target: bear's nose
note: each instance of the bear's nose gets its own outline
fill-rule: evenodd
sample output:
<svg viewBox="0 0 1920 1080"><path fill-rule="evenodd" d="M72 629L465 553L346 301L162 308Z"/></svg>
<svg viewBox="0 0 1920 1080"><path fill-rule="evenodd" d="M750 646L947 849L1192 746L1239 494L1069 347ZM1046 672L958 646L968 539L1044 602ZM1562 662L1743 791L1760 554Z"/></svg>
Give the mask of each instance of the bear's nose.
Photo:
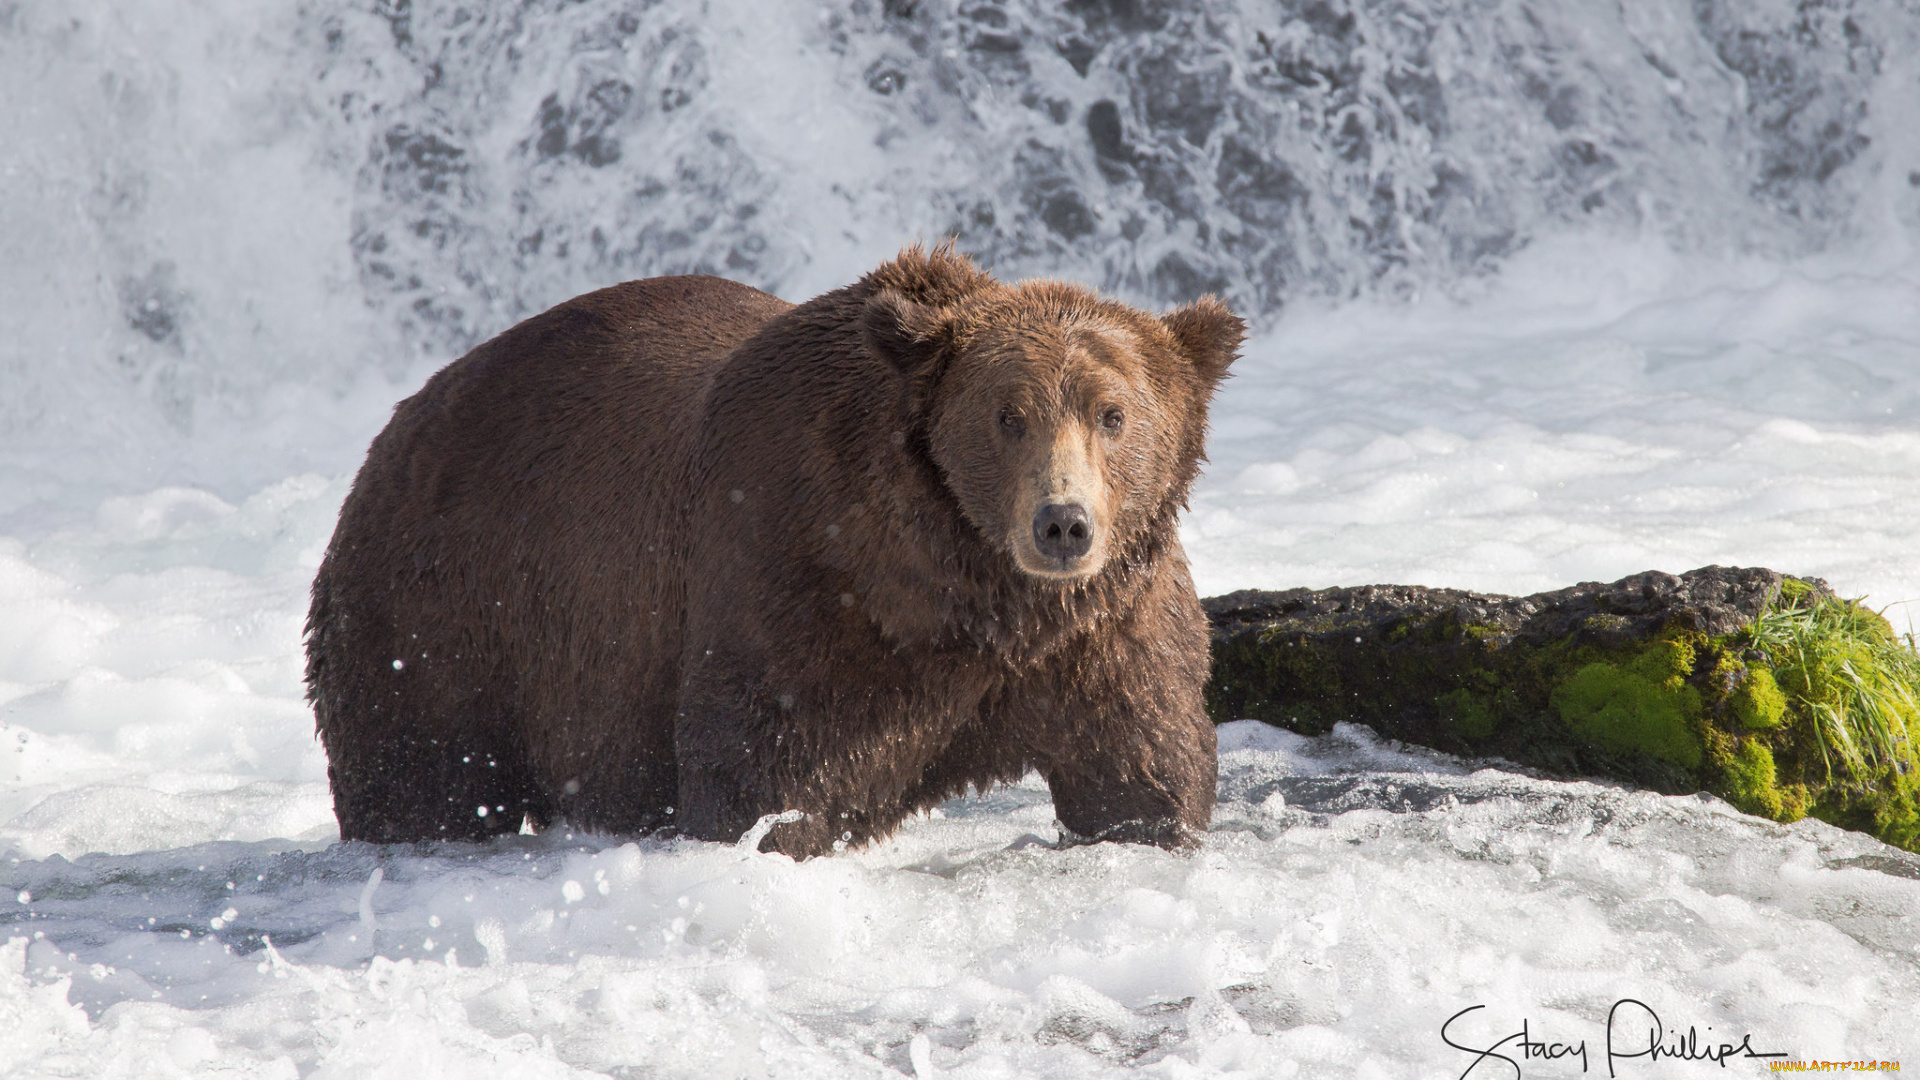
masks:
<svg viewBox="0 0 1920 1080"><path fill-rule="evenodd" d="M1092 546L1092 534L1089 516L1082 505L1069 503L1065 504L1047 504L1041 508L1034 519L1033 532L1036 546L1042 555L1064 561L1078 558L1086 554Z"/></svg>

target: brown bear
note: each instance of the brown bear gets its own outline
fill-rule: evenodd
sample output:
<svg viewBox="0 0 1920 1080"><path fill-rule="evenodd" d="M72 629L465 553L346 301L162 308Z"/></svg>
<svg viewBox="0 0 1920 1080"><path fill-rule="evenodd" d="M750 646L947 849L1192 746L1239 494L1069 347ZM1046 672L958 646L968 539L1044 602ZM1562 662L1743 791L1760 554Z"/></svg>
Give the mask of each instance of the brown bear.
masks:
<svg viewBox="0 0 1920 1080"><path fill-rule="evenodd" d="M1175 526L1201 459L1209 399L1238 351L1244 324L1212 297L1157 318L1059 281L1003 285L952 251L911 248L856 283L796 307L746 286L703 275L632 281L570 300L483 343L399 405L358 474L315 582L307 628L307 679L343 839L384 842L483 837L561 819L586 830L736 839L768 813L805 812L769 832L762 845L801 858L887 835L909 814L1037 768L1049 783L1065 839L1189 846L1209 826L1216 776L1215 735L1202 707L1209 641Z"/></svg>

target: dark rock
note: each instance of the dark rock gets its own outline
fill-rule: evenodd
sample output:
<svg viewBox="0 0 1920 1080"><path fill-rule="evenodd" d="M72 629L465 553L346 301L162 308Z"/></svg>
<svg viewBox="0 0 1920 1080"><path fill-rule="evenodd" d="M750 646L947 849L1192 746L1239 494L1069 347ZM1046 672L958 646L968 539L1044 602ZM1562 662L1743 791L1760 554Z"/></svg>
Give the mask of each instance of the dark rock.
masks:
<svg viewBox="0 0 1920 1080"><path fill-rule="evenodd" d="M1920 853L1920 761L1911 749L1920 718L1920 663L1912 641L1859 601L1836 597L1825 582L1762 569L1708 566L1678 576L1655 571L1523 597L1395 585L1237 592L1202 601L1212 627L1212 669L1206 704L1215 722L1254 718L1312 736L1345 721L1366 725L1385 737L1549 776L1602 778L1673 795L1709 791L1748 813L1786 823L1809 815Z"/></svg>
<svg viewBox="0 0 1920 1080"><path fill-rule="evenodd" d="M1459 623L1481 626L1539 643L1575 636L1594 645L1646 638L1672 622L1711 635L1728 634L1755 619L1778 594L1786 575L1770 569L1710 566L1675 575L1650 570L1610 583L1588 582L1558 590L1519 597L1419 586L1378 585L1278 591L1243 590L1203 600L1217 643L1249 630L1296 626L1309 632L1384 635L1411 619L1450 615ZM1821 592L1828 592L1825 581L1815 581Z"/></svg>
<svg viewBox="0 0 1920 1080"><path fill-rule="evenodd" d="M1379 585L1273 592L1245 590L1202 601L1212 626L1214 669L1207 700L1217 722L1253 717L1305 734L1323 733L1341 721L1365 724L1385 736L1466 756L1501 758L1560 775L1606 776L1671 794L1708 788L1711 770L1680 755L1592 737L1591 729L1568 721L1567 687L1576 674L1596 664L1623 672L1661 642L1679 642L1687 651L1682 678L1697 686L1690 710L1722 710L1727 686L1712 683L1718 657L1740 651L1733 637L1778 598L1787 575L1768 569L1709 566L1678 575L1649 571L1608 583L1589 582L1524 598L1418 586ZM1704 714L1687 716L1688 736L1710 742ZM1812 581L1814 595L1831 596L1824 582Z"/></svg>

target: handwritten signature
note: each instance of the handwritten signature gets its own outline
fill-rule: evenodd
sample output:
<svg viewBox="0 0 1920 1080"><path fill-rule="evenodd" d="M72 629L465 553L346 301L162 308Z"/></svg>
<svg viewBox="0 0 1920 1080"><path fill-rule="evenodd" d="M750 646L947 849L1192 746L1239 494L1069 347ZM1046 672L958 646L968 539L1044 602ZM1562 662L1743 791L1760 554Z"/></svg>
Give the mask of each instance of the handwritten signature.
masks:
<svg viewBox="0 0 1920 1080"><path fill-rule="evenodd" d="M1609 1008L1605 1030L1605 1059L1609 1078L1619 1076L1616 1064L1638 1058L1651 1062L1666 1058L1688 1061L1706 1061L1725 1067L1729 1057L1759 1059L1787 1057L1787 1052L1760 1052L1751 1047L1752 1033L1745 1033L1738 1043L1714 1041L1690 1024L1682 1035L1677 1029L1670 1033L1652 1007L1637 999L1621 998ZM1578 1059L1582 1074L1590 1070L1587 1040L1563 1041L1535 1035L1528 1020L1523 1019L1518 1030L1483 1048L1458 1041L1449 1032L1457 1021L1487 1006L1473 1005L1454 1014L1441 1027L1440 1036L1448 1046L1475 1056L1459 1077L1465 1080L1489 1062L1500 1062L1511 1068L1514 1080L1522 1078L1521 1062Z"/></svg>

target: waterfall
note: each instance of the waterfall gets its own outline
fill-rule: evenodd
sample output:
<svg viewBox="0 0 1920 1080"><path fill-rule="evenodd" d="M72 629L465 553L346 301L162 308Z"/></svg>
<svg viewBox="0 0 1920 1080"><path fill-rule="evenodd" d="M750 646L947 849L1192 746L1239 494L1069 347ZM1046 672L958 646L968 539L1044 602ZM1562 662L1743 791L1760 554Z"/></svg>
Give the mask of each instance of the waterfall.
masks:
<svg viewBox="0 0 1920 1080"><path fill-rule="evenodd" d="M1920 11L1900 0L1657 0L1612 6L1571 0L873 0L820 4L661 0L364 0L354 5L11 0L0 17L0 454L63 483L109 474L130 483L204 482L210 466L243 486L299 468L348 469L371 416L422 374L523 317L583 290L655 273L717 273L797 300L848 281L910 240L948 237L1003 276L1066 275L1153 307L1216 291L1262 325L1294 305L1441 294L1469 296L1542 237L1586 234L1647 239L1707 257L1778 259L1911 240L1920 208ZM231 462L237 439L263 457L259 478ZM49 496L13 491L0 515ZM66 473L47 462L52 450L82 463Z"/></svg>

